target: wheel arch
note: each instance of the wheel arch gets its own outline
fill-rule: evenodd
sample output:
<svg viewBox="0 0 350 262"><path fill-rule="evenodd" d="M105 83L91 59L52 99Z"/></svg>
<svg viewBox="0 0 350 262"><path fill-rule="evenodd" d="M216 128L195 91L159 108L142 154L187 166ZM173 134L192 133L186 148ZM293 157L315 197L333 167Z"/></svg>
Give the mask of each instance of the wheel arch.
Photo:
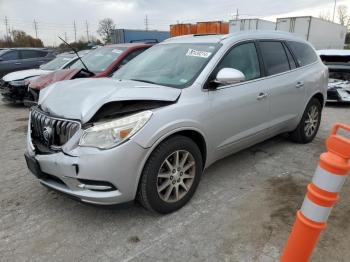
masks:
<svg viewBox="0 0 350 262"><path fill-rule="evenodd" d="M149 157L156 147L164 141L170 138L171 137L178 135L184 136L189 138L196 143L201 153L203 162L203 167L204 169L207 157L207 144L205 139L205 135L199 130L195 128L189 128L183 127L185 128L178 128L171 131L161 137L153 144L149 153L146 158L145 164L146 163Z"/></svg>
<svg viewBox="0 0 350 262"><path fill-rule="evenodd" d="M324 107L325 103L325 99L323 94L319 92L316 93L309 99L308 104L311 100L311 99L315 98L316 99L321 103L322 108Z"/></svg>
<svg viewBox="0 0 350 262"><path fill-rule="evenodd" d="M138 173L139 174L137 178L137 190L135 191L138 191L144 167L152 153L158 145L159 145L164 141L174 136L179 135L187 137L194 141L198 147L201 153L202 157L202 160L203 170L205 167L207 156L207 145L204 134L200 131L196 129L192 128L178 128L164 135L157 140L151 147L143 161L140 169ZM138 192L135 192L135 196L136 194Z"/></svg>

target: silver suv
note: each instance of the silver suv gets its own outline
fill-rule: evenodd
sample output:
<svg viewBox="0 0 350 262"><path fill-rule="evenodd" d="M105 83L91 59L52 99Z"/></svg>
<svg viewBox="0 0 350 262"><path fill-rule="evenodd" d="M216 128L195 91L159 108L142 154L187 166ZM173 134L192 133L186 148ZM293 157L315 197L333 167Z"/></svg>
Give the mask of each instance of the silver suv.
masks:
<svg viewBox="0 0 350 262"><path fill-rule="evenodd" d="M70 195L89 203L109 205L138 199L146 208L162 213L169 213L182 207L191 199L197 187L204 169L221 158L281 133L289 133L293 140L300 143L307 143L313 140L318 130L327 90L328 71L310 44L288 33L259 31L226 35L195 35L173 38L151 48L120 69L111 79L80 79L56 83L41 91L38 106L31 109L28 130L26 160L30 171L46 186Z"/></svg>

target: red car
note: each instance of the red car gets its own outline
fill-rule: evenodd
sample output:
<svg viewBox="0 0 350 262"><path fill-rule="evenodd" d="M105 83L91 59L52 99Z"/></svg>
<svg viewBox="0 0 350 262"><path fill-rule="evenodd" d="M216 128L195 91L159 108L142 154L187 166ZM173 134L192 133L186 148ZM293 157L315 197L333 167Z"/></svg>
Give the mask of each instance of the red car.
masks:
<svg viewBox="0 0 350 262"><path fill-rule="evenodd" d="M29 98L25 104L30 105L32 101L37 101L40 90L55 82L65 80L88 77L109 77L122 66L141 53L152 46L154 44L138 43L126 43L124 44L117 44L104 46L92 51L81 58L83 63L79 60L74 63L69 69L58 70L30 81L29 84Z"/></svg>

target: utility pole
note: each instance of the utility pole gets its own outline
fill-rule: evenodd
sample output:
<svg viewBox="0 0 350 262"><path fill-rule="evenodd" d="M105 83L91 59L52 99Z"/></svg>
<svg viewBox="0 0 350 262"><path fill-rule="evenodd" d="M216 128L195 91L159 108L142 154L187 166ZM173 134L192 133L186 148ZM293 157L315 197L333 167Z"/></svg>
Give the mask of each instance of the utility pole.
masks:
<svg viewBox="0 0 350 262"><path fill-rule="evenodd" d="M148 17L146 14L145 19L145 28L147 32L149 28L149 24Z"/></svg>
<svg viewBox="0 0 350 262"><path fill-rule="evenodd" d="M334 4L333 17L332 21L334 22L335 16L336 7L337 1L335 0Z"/></svg>
<svg viewBox="0 0 350 262"><path fill-rule="evenodd" d="M89 42L89 27L87 19L86 22L86 29L87 39L88 44Z"/></svg>
<svg viewBox="0 0 350 262"><path fill-rule="evenodd" d="M76 24L74 19L74 37L76 43Z"/></svg>
<svg viewBox="0 0 350 262"><path fill-rule="evenodd" d="M37 33L38 30L37 23L35 19L34 18L33 24L34 22L34 26L36 38L38 38L38 31Z"/></svg>
<svg viewBox="0 0 350 262"><path fill-rule="evenodd" d="M236 15L235 19L238 20L239 16L239 11L237 7L236 11Z"/></svg>
<svg viewBox="0 0 350 262"><path fill-rule="evenodd" d="M8 23L8 19L6 15L5 17L5 21L4 19L5 23L6 31L6 36L8 42L9 40L9 34Z"/></svg>
<svg viewBox="0 0 350 262"><path fill-rule="evenodd" d="M67 37L67 33L66 32L64 33L65 37L65 41L68 42Z"/></svg>

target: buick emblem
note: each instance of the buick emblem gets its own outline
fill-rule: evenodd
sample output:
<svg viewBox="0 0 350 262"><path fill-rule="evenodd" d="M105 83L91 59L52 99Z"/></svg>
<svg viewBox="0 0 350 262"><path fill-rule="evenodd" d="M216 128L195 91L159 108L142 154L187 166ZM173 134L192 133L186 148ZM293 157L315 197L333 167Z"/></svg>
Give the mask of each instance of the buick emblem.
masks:
<svg viewBox="0 0 350 262"><path fill-rule="evenodd" d="M45 128L44 126L43 133L43 137L46 143L49 143L51 141L52 133L52 128L48 126L46 126Z"/></svg>

